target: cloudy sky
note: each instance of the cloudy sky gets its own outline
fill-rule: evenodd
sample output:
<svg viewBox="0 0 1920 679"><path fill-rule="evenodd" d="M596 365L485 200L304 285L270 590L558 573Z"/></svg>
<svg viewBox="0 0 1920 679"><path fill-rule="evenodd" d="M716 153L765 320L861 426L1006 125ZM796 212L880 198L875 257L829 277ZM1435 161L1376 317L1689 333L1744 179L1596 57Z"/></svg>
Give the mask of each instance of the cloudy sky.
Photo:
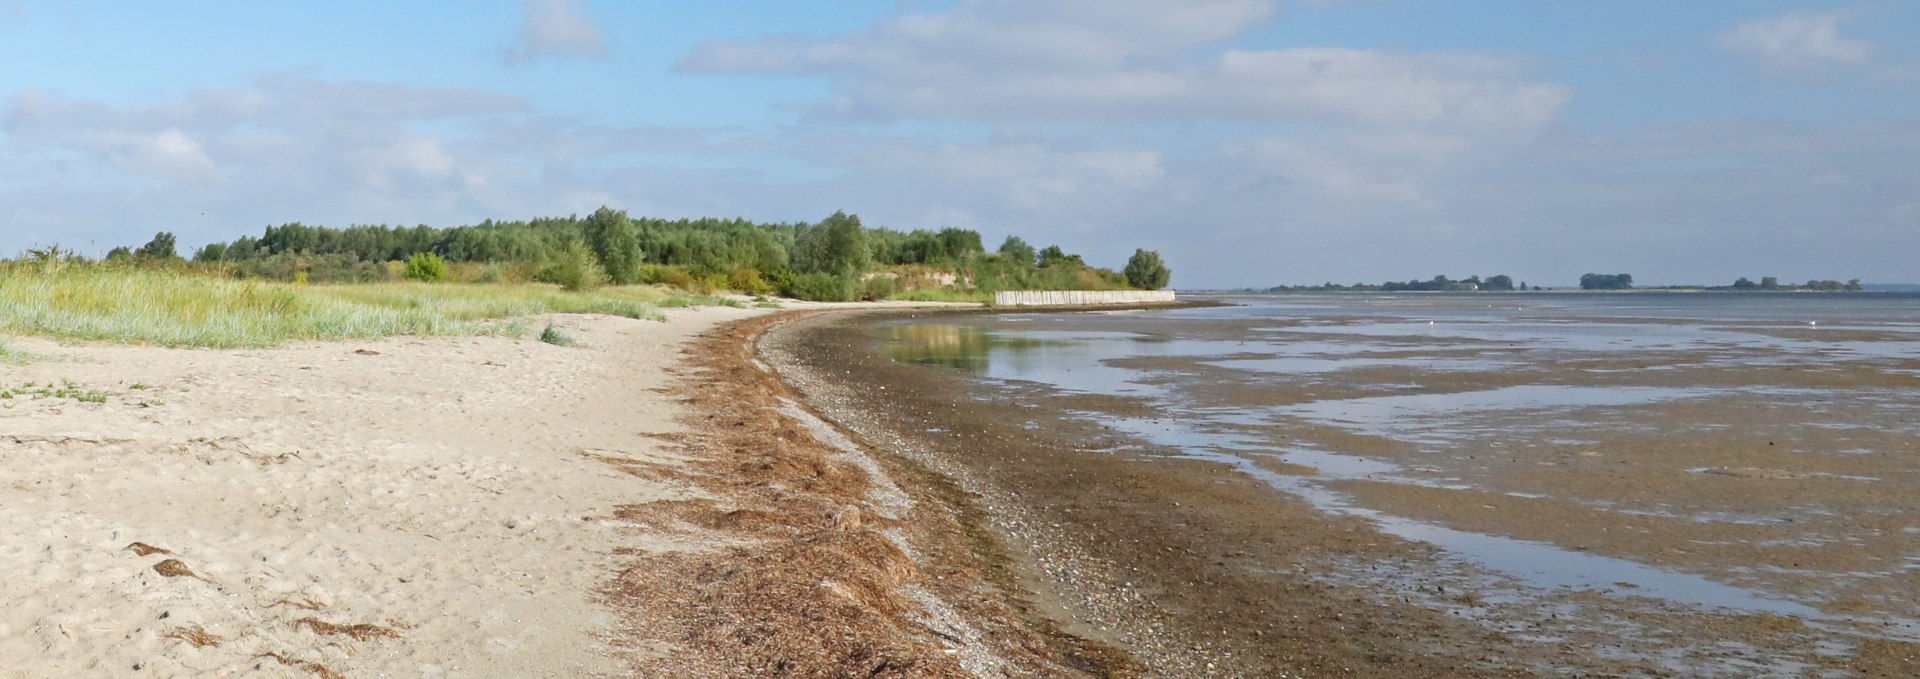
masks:
<svg viewBox="0 0 1920 679"><path fill-rule="evenodd" d="M1641 283L1726 282L1739 275L1920 283L1920 3L1892 0L1845 2L1710 1L1066 0L635 2L572 0L425 2L0 2L0 253L55 242L95 253L169 229L188 247L286 222L434 224L579 213L607 204L646 216L741 216L757 220L814 221L840 208L890 228L974 227L993 243L1012 232L1116 266L1137 246L1165 253L1182 288L1506 274L1535 283L1570 286L1582 272L1631 272Z"/></svg>

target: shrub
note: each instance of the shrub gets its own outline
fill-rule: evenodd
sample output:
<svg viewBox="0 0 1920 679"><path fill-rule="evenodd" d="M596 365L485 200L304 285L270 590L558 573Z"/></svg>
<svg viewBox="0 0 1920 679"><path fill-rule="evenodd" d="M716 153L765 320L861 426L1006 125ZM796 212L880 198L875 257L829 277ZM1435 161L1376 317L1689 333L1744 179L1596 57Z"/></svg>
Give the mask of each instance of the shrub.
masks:
<svg viewBox="0 0 1920 679"><path fill-rule="evenodd" d="M728 277L726 287L745 294L763 296L777 292L777 288L770 282L766 280L758 269L748 268L736 270Z"/></svg>
<svg viewBox="0 0 1920 679"><path fill-rule="evenodd" d="M549 323L542 332L539 337L540 341L551 345L563 347L570 347L577 346L578 342L571 337L563 333L554 324Z"/></svg>
<svg viewBox="0 0 1920 679"><path fill-rule="evenodd" d="M695 277L679 267L666 267L665 271L661 272L658 283L684 290L691 289L695 283Z"/></svg>
<svg viewBox="0 0 1920 679"><path fill-rule="evenodd" d="M569 291L579 291L597 288L605 284L607 279L605 272L600 266L594 253L582 242L575 240L569 243L538 277L541 282L556 284Z"/></svg>
<svg viewBox="0 0 1920 679"><path fill-rule="evenodd" d="M897 293L898 287L896 280L892 276L877 275L864 281L862 293L862 299L868 301L879 301L889 299Z"/></svg>
<svg viewBox="0 0 1920 679"><path fill-rule="evenodd" d="M856 294L855 282L853 278L823 273L796 273L786 278L781 285L782 293L792 298L809 301L838 302L855 300Z"/></svg>
<svg viewBox="0 0 1920 679"><path fill-rule="evenodd" d="M444 281L448 274L448 266L445 259L436 254L425 252L420 252L411 256L406 263L402 276L406 279L431 283Z"/></svg>

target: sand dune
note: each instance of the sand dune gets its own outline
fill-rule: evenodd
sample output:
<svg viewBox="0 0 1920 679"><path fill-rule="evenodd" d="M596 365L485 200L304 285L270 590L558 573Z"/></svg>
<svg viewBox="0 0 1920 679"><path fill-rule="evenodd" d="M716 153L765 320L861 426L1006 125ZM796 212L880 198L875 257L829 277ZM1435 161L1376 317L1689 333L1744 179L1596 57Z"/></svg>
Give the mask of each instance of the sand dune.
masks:
<svg viewBox="0 0 1920 679"><path fill-rule="evenodd" d="M719 322L763 313L755 309L671 310L668 324L597 317L557 318L585 347L563 348L531 340L409 338L252 351L215 351L103 346L65 347L44 341L12 340L14 346L52 359L0 369L0 388L14 392L0 411L0 620L0 676L314 676L320 666L350 676L573 676L621 672L627 665L619 653L671 651L661 646L616 652L603 639L618 634L616 618L591 599L620 549L670 549L604 518L609 506L696 495L692 488L625 475L599 457L631 458L670 466L679 463L646 434L675 431L673 405L660 393L682 342Z"/></svg>

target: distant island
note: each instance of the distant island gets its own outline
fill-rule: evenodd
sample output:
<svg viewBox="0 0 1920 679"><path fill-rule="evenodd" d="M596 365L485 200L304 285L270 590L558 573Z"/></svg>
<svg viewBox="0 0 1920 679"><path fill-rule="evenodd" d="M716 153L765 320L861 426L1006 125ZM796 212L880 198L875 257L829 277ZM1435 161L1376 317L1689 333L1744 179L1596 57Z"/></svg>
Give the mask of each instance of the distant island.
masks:
<svg viewBox="0 0 1920 679"><path fill-rule="evenodd" d="M1330 282L1319 285L1283 285L1266 288L1264 292L1276 293L1295 292L1497 292L1542 290L1547 289L1524 282L1516 283L1510 276L1502 274L1482 278L1476 275L1461 279L1440 275L1425 280L1417 279L1401 282L1338 284ZM1802 284L1780 282L1777 277L1762 277L1758 283L1743 276L1727 286L1676 285L1636 288L1631 273L1608 274L1588 273L1580 277L1578 289L1590 291L1617 291L1630 290L1771 292L1778 291L1859 292L1867 289L1857 278L1844 282L1836 280L1810 280Z"/></svg>
<svg viewBox="0 0 1920 679"><path fill-rule="evenodd" d="M1346 291L1369 292L1392 292L1411 291L1434 292L1457 291L1511 291L1532 289L1524 282L1517 284L1509 275L1492 275L1483 280L1478 275L1456 280L1440 274L1428 280L1412 280L1404 282L1387 282L1378 284L1360 283L1345 285L1329 282L1315 286L1277 286L1267 289L1266 292L1341 292Z"/></svg>
<svg viewBox="0 0 1920 679"><path fill-rule="evenodd" d="M1757 283L1746 277L1740 277L1730 285L1722 286L1690 285L1660 286L1648 289L1687 291L1781 292L1865 292L1865 287L1858 278L1843 282L1836 280L1810 280L1803 284L1781 283L1777 277L1764 277ZM1581 289L1632 289L1631 276L1623 274L1611 277L1602 275L1588 274L1582 278Z"/></svg>

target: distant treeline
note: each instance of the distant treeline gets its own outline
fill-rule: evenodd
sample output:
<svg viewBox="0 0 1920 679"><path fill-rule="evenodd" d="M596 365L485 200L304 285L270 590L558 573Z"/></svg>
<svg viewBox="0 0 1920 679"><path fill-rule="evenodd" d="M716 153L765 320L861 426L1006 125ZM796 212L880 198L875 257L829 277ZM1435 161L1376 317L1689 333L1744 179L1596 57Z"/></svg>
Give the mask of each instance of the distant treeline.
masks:
<svg viewBox="0 0 1920 679"><path fill-rule="evenodd" d="M1731 286L1710 287L1705 289L1716 290L1755 291L1835 291L1856 292L1863 291L1864 287L1859 279L1852 279L1844 283L1836 280L1809 280L1804 285L1791 283L1781 284L1776 277L1763 277L1760 282L1756 283L1745 277L1740 277Z"/></svg>
<svg viewBox="0 0 1920 679"><path fill-rule="evenodd" d="M1406 291L1504 291L1538 289L1523 282L1517 284L1507 275L1495 275L1482 279L1476 276L1455 280L1442 275L1426 280L1372 284L1361 283L1342 285L1329 282L1318 286L1279 286L1268 288L1267 292ZM1760 291L1861 291L1865 288L1858 279L1842 282L1834 280L1809 280L1804 284L1780 283L1776 277L1763 277L1758 284L1742 276L1730 286L1706 286L1694 285L1662 286L1655 289L1670 290ZM1581 276L1578 284L1582 290L1635 290L1633 275L1624 273L1616 274L1587 273Z"/></svg>
<svg viewBox="0 0 1920 679"><path fill-rule="evenodd" d="M266 227L263 235L207 245L192 253L191 260L234 276L320 283L369 282L414 275L425 258L452 263L453 279L483 282L551 281L572 288L603 284L666 284L693 289L731 289L754 294L781 293L805 299L842 300L891 297L904 290L960 288L978 293L1022 289L1114 289L1165 285L1168 272L1156 253L1138 251L1125 274L1093 266L1054 245L1040 250L1013 236L989 253L977 231L954 228L906 231L864 227L857 216L837 213L817 223L756 223L741 219L675 219L631 218L625 212L604 207L586 217L544 218L449 227L356 226L333 228L294 223ZM115 248L108 260L179 261L173 235L163 232L144 246Z"/></svg>
<svg viewBox="0 0 1920 679"><path fill-rule="evenodd" d="M1864 287L1857 278L1843 283L1836 280L1809 280L1804 284L1782 283L1775 277L1764 277L1757 283L1745 277L1741 277L1728 286L1682 285L1662 286L1653 289L1668 290L1746 291L1799 291L1854 292L1864 291ZM1627 274L1608 275L1588 274L1581 279L1582 289L1629 289L1633 287L1631 276Z"/></svg>
<svg viewBox="0 0 1920 679"><path fill-rule="evenodd" d="M1634 288L1632 274L1602 274L1588 273L1581 277L1579 283L1581 290L1624 290Z"/></svg>
<svg viewBox="0 0 1920 679"><path fill-rule="evenodd" d="M1357 283L1350 285L1342 285L1329 282L1318 286L1278 286L1268 289L1269 292L1321 292L1344 291L1382 291L1389 292L1412 291L1508 291L1529 289L1524 281L1517 286L1509 275L1492 275L1483 280L1476 275L1456 280L1443 275L1437 275L1427 280L1410 280L1406 282L1388 282L1379 284Z"/></svg>

